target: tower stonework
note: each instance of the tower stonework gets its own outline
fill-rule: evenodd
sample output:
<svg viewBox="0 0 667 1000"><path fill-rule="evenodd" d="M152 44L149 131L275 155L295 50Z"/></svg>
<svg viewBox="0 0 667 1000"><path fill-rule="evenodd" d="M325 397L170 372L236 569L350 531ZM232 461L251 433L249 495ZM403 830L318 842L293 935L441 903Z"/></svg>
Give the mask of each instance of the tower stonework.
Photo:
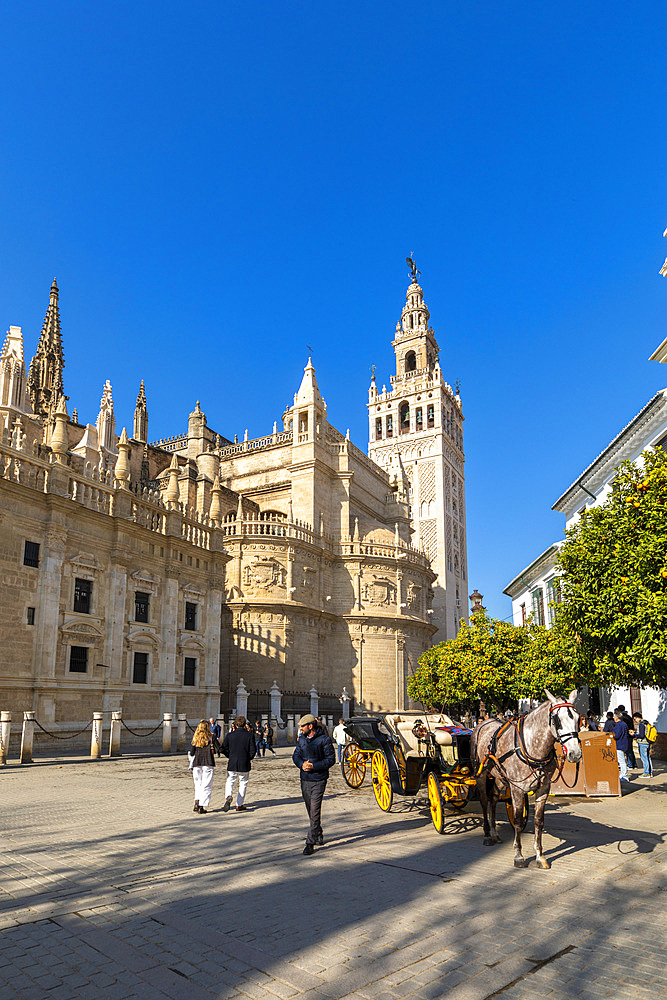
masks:
<svg viewBox="0 0 667 1000"><path fill-rule="evenodd" d="M461 619L466 613L467 574L462 405L458 389L454 390L445 380L440 367L438 346L433 329L429 326L430 315L413 267L413 279L406 293L406 302L392 342L396 359L396 374L391 377L391 388L378 391L374 373L369 390L369 457L395 478L403 479L409 496L414 542L425 551L437 576L433 586L433 624L439 630L433 639L435 643L455 637Z"/></svg>

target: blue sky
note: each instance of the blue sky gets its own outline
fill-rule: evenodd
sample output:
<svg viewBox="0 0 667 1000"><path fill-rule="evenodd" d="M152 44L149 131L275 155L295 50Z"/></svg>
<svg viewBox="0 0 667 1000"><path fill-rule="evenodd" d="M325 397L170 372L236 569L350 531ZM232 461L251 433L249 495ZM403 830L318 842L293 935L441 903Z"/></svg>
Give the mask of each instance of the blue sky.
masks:
<svg viewBox="0 0 667 1000"><path fill-rule="evenodd" d="M366 449L369 368L375 362L381 384L394 371L391 341L408 282L404 256L414 250L448 381L461 380L465 427L470 592L479 587L491 612L503 618L511 613L502 587L563 531L551 503L667 379L648 356L667 334L667 282L657 274L667 251L661 235L667 223L665 102L667 14L664 4L615 2L341 3L271 2L47 3L24 1L0 12L0 324L23 326L28 355L34 351L54 274L60 282L66 389L82 420L95 420L104 379L112 381L118 428L130 423L140 378L146 379L151 439L182 431L197 398L214 428L227 436L267 434L298 386L310 344L331 421Z"/></svg>

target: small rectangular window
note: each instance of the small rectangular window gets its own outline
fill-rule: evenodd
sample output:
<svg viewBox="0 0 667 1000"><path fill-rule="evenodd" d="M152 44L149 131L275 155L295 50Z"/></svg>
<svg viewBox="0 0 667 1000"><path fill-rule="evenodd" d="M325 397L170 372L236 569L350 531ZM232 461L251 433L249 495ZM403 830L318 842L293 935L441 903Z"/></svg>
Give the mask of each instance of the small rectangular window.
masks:
<svg viewBox="0 0 667 1000"><path fill-rule="evenodd" d="M192 657L184 657L184 686L195 686L195 682L197 659Z"/></svg>
<svg viewBox="0 0 667 1000"><path fill-rule="evenodd" d="M73 646L70 649L69 671L83 673L87 672L88 656L89 651L87 647Z"/></svg>
<svg viewBox="0 0 667 1000"><path fill-rule="evenodd" d="M27 607L27 625L35 625L35 607Z"/></svg>
<svg viewBox="0 0 667 1000"><path fill-rule="evenodd" d="M36 568L39 566L39 558L40 544L35 542L25 541L24 552L24 565Z"/></svg>
<svg viewBox="0 0 667 1000"><path fill-rule="evenodd" d="M140 684L147 684L148 660L148 654L143 652L134 652L133 671L133 683Z"/></svg>
<svg viewBox="0 0 667 1000"><path fill-rule="evenodd" d="M382 418L376 418L376 439L382 439Z"/></svg>
<svg viewBox="0 0 667 1000"><path fill-rule="evenodd" d="M185 607L185 621L184 628L187 630L196 630L197 626L197 612L198 606L196 603L186 602Z"/></svg>
<svg viewBox="0 0 667 1000"><path fill-rule="evenodd" d="M135 592L135 621L139 622L148 623L149 619L149 610L150 594L143 592Z"/></svg>
<svg viewBox="0 0 667 1000"><path fill-rule="evenodd" d="M429 428L434 427L434 421L435 423L434 414L434 404L428 404L427 409L427 425Z"/></svg>
<svg viewBox="0 0 667 1000"><path fill-rule="evenodd" d="M92 586L91 581L83 579L76 578L75 582L74 601L74 606L73 610L76 612L89 614L91 606Z"/></svg>
<svg viewBox="0 0 667 1000"><path fill-rule="evenodd" d="M386 418L386 434L387 438L391 438L393 435L393 418L391 414L388 414Z"/></svg>

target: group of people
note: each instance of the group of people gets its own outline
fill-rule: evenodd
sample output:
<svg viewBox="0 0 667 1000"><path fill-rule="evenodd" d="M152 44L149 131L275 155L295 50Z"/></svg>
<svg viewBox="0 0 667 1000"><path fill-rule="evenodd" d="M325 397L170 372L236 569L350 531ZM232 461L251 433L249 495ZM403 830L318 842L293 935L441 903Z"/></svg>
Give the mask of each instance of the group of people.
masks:
<svg viewBox="0 0 667 1000"><path fill-rule="evenodd" d="M651 758L651 742L648 737L649 727L647 720L643 719L641 713L635 712L631 717L626 711L624 705L620 705L612 712L607 712L605 722L602 728L604 732L610 733L615 739L621 781L628 781L628 769L638 769L632 741L636 741L643 768L643 777L650 777L654 774Z"/></svg>
<svg viewBox="0 0 667 1000"><path fill-rule="evenodd" d="M232 728L220 745L220 729L213 719L201 721L196 728L188 755L189 767L193 775L195 797L193 811L199 814L207 814L212 792L216 752L225 756L228 760L223 811L228 812L232 805L235 785L238 781L235 811L246 811L245 797L250 774L252 760L268 749L275 754L272 744L273 731L269 725L263 726L259 720L253 729L244 716L237 716ZM301 792L309 818L309 828L303 854L309 856L313 854L316 846L324 845L321 817L322 802L330 768L335 764L335 750L325 727L310 713L299 719L299 735L292 759L300 772Z"/></svg>

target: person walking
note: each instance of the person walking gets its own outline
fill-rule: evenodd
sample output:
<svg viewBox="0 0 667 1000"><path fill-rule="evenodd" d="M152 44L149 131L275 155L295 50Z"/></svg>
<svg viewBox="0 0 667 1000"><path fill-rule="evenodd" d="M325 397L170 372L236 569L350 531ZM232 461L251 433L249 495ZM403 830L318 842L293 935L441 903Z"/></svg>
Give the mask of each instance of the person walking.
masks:
<svg viewBox="0 0 667 1000"><path fill-rule="evenodd" d="M268 720L263 729L263 752L262 756L264 757L267 749L275 756L278 756L273 748L273 740L274 732Z"/></svg>
<svg viewBox="0 0 667 1000"><path fill-rule="evenodd" d="M642 718L641 713L633 713L633 732L636 740L643 767L643 772L642 776L649 777L653 776L653 768L650 754L651 744L647 737L647 721Z"/></svg>
<svg viewBox="0 0 667 1000"><path fill-rule="evenodd" d="M627 754L630 740L628 726L623 719L623 713L618 707L614 712L614 718L615 722L612 734L616 742L616 750L620 773L620 782L628 782L627 765Z"/></svg>
<svg viewBox="0 0 667 1000"><path fill-rule="evenodd" d="M193 774L195 798L193 812L206 815L211 796L215 764L210 724L201 719L193 736L192 743L188 756L190 762L189 767Z"/></svg>
<svg viewBox="0 0 667 1000"><path fill-rule="evenodd" d="M333 730L332 736L336 743L337 755L338 764L342 762L342 754L344 747L347 742L347 736L344 724L344 719L340 718L337 726Z"/></svg>
<svg viewBox="0 0 667 1000"><path fill-rule="evenodd" d="M307 714L299 720L299 737L293 755L293 762L300 770L301 791L309 818L310 823L303 854L309 856L313 854L315 845L323 847L324 841L321 820L321 806L330 768L335 764L335 752L331 739L312 714Z"/></svg>
<svg viewBox="0 0 667 1000"><path fill-rule="evenodd" d="M221 727L216 722L212 716L209 720L209 724L212 738L212 744L214 752L216 752L219 758L221 755L221 750L219 741L221 733Z"/></svg>
<svg viewBox="0 0 667 1000"><path fill-rule="evenodd" d="M222 745L222 752L228 759L228 764L223 811L227 812L231 808L235 783L238 779L238 790L236 804L236 811L243 811L247 809L244 803L251 767L251 760L255 757L256 751L254 732L246 728L246 720L244 716L237 716L234 722L234 728L226 736Z"/></svg>
<svg viewBox="0 0 667 1000"><path fill-rule="evenodd" d="M264 738L262 725L260 719L257 718L254 729L254 736L256 752L256 759L260 758Z"/></svg>

